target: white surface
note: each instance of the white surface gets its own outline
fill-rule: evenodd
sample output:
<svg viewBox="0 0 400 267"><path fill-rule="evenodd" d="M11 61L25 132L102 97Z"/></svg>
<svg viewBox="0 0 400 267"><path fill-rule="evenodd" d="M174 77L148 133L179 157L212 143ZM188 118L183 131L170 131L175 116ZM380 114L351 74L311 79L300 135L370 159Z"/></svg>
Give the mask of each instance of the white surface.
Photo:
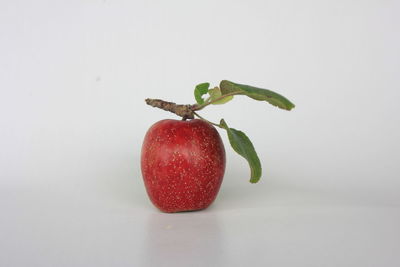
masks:
<svg viewBox="0 0 400 267"><path fill-rule="evenodd" d="M400 77L399 1L66 1L10 1L0 2L0 266L341 266L400 266L400 184L399 175L400 141L399 117ZM214 205L205 211L179 214L162 214L151 205L145 193L139 167L140 147L145 132L153 122L174 116L145 106L143 98L156 97L183 103L193 103L192 91L195 84L206 81L217 84L222 78L274 89L291 99L297 106L292 112L285 112L265 104L238 97L226 106L212 107L202 115L216 121L223 116L231 126L245 131L255 145L264 166L264 176L258 185L248 183L248 166L226 145L228 158L227 169L221 191Z"/></svg>

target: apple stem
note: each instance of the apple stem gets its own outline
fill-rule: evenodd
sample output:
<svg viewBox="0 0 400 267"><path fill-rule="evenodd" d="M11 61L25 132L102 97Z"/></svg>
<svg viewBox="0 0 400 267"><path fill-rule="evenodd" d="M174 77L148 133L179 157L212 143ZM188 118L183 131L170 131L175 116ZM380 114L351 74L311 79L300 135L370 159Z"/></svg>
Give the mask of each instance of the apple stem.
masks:
<svg viewBox="0 0 400 267"><path fill-rule="evenodd" d="M184 120L189 119L194 119L194 113L193 109L198 105L179 105L175 103L162 100L158 99L145 99L146 104L150 105L150 106L159 108L173 113L179 116Z"/></svg>
<svg viewBox="0 0 400 267"><path fill-rule="evenodd" d="M222 125L212 122L199 115L196 111L201 109L206 106L206 105L199 109L199 107L197 104L193 105L179 105L175 103L162 100L158 99L145 99L145 102L150 106L159 108L163 110L171 112L181 117L182 117L183 122L184 121L188 119L194 119L195 116L204 121L210 124L223 129L225 128Z"/></svg>

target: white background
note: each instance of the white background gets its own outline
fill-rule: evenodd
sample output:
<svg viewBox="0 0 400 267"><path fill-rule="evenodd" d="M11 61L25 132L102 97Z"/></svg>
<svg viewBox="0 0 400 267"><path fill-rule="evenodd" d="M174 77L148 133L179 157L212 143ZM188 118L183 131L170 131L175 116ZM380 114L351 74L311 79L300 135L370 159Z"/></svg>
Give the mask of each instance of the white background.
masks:
<svg viewBox="0 0 400 267"><path fill-rule="evenodd" d="M319 266L400 266L400 130L399 126L400 70L399 1L382 0L370 1L134 1L4 1L0 2L0 266ZM200 212L164 214L155 209L147 198L140 173L140 148L146 130L157 121L174 115L145 106L144 97L160 98L181 103L194 103L193 90L195 84L208 81L215 85L222 79L273 89L286 96L297 105L291 112L279 110L265 103L239 97L224 106L210 107L201 114L214 121L224 117L230 126L245 131L254 144L263 164L264 174L259 184L249 184L247 163L230 149L223 131L227 154L227 170L219 196L210 208Z"/></svg>

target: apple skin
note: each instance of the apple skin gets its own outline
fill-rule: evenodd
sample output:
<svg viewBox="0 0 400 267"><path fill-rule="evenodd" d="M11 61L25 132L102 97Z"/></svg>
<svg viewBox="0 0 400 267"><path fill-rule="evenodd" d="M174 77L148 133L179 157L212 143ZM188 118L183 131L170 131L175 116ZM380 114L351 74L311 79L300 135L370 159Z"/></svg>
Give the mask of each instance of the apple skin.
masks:
<svg viewBox="0 0 400 267"><path fill-rule="evenodd" d="M224 146L220 136L215 127L208 123L201 120L195 119L186 121L167 119L156 123L147 131L143 144L141 154L141 169L144 182L148 195L153 204L161 211L170 213L175 212L200 210L208 207L215 199L219 191L224 175L226 162Z"/></svg>

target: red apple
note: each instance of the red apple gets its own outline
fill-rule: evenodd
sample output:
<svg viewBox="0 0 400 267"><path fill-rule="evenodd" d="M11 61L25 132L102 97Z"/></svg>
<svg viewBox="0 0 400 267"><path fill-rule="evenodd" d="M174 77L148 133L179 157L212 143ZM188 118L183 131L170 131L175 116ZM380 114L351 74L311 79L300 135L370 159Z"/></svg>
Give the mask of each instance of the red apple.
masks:
<svg viewBox="0 0 400 267"><path fill-rule="evenodd" d="M208 123L198 119L194 119L186 121L169 119L157 122L149 129L144 139L141 155L141 169L146 189L150 199L157 208L164 212L172 212L189 211L205 209L215 200L221 185L225 169L225 152L222 140L215 127Z"/></svg>

